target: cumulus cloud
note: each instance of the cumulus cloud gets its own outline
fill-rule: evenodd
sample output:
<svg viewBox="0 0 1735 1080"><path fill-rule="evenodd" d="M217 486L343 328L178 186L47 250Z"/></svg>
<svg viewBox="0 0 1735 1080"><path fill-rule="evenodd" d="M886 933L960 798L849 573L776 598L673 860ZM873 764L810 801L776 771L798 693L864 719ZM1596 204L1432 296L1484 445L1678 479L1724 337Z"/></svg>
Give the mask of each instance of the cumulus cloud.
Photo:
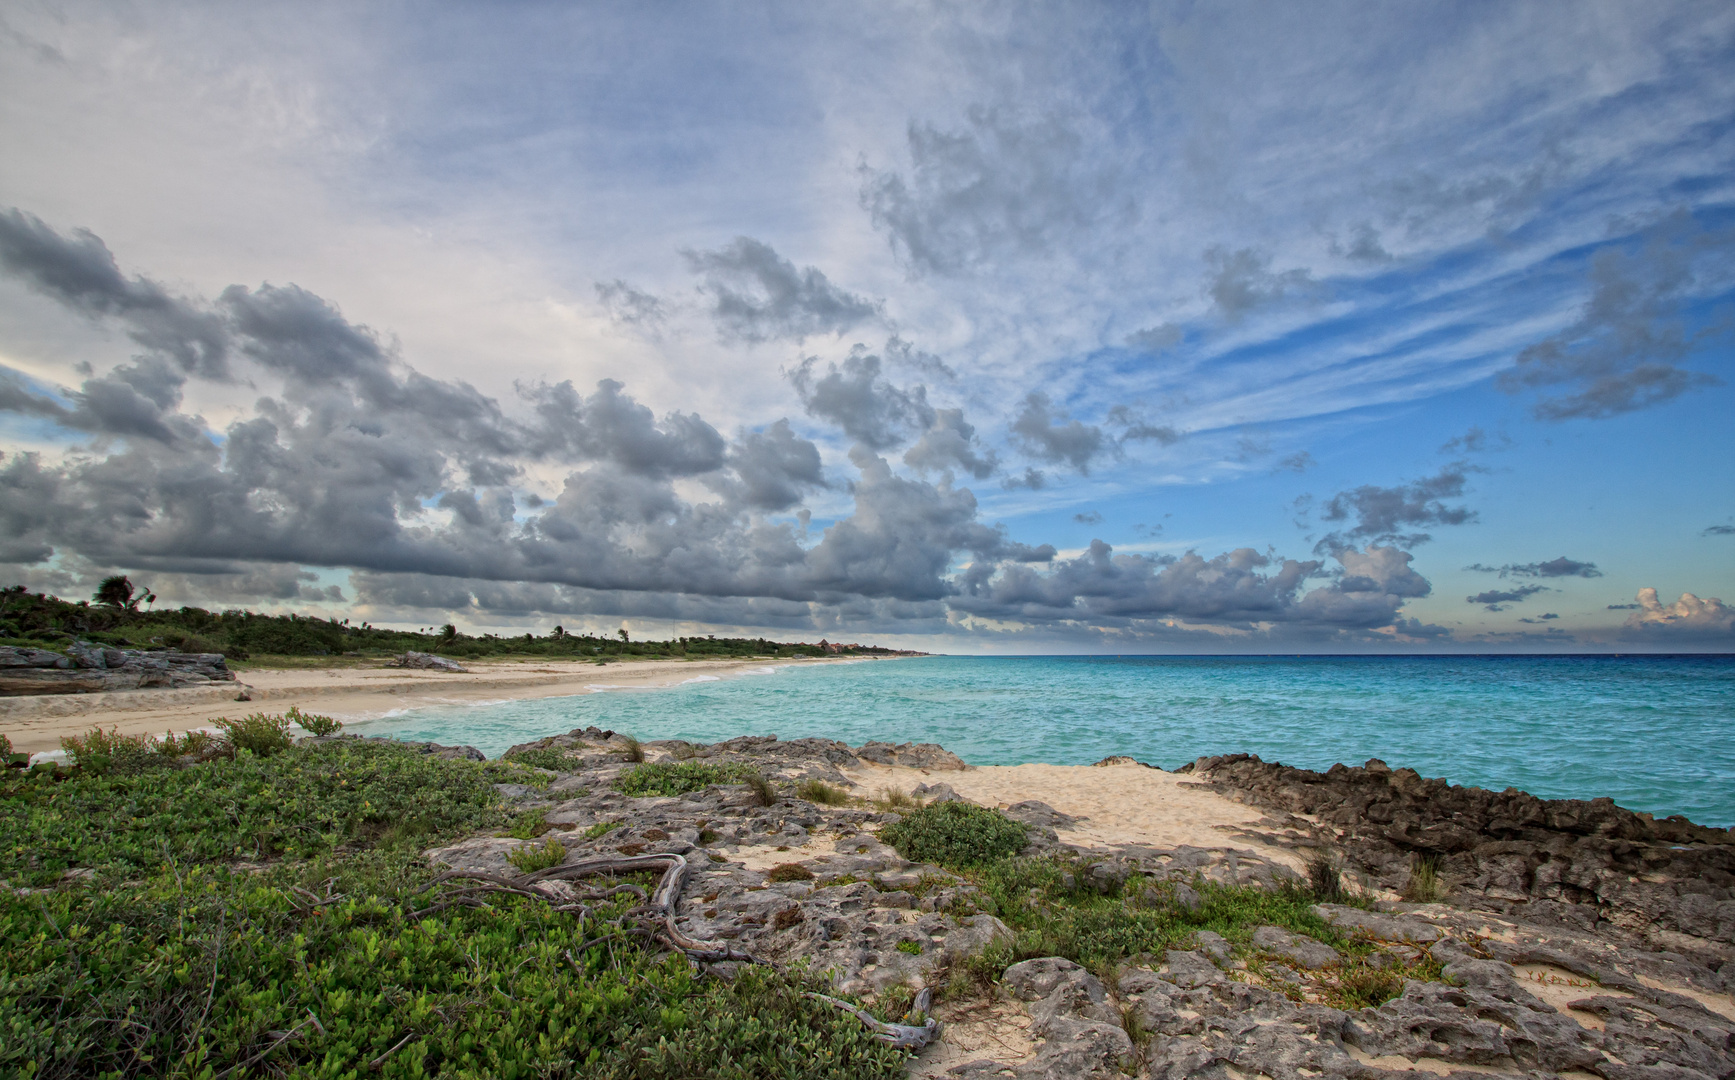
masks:
<svg viewBox="0 0 1735 1080"><path fill-rule="evenodd" d="M1476 512L1461 505L1449 505L1447 501L1463 497L1471 467L1459 462L1443 468L1438 474L1406 484L1389 487L1365 485L1335 495L1322 506L1321 519L1331 522L1355 521L1350 529L1330 533L1320 541L1315 550L1323 554L1359 542L1396 543L1408 547L1431 540L1431 533L1404 530L1465 524L1476 520Z"/></svg>
<svg viewBox="0 0 1735 1080"><path fill-rule="evenodd" d="M1504 610L1504 605L1521 602L1530 596L1543 591L1550 591L1546 587L1537 585L1524 585L1508 590L1487 590L1481 593L1466 597L1467 603L1484 605L1488 611L1493 612Z"/></svg>
<svg viewBox="0 0 1735 1080"><path fill-rule="evenodd" d="M1691 593L1683 593L1678 601L1667 605L1660 603L1656 589L1647 587L1637 593L1638 608L1625 621L1622 636L1628 639L1664 642L1735 642L1735 610L1716 598L1701 599Z"/></svg>
<svg viewBox="0 0 1735 1080"><path fill-rule="evenodd" d="M1244 629L1281 624L1328 630L1369 630L1392 626L1404 601L1429 593L1429 583L1410 568L1411 555L1393 548L1371 546L1365 551L1346 550L1337 554L1341 572L1331 583L1304 592L1307 580L1322 575L1323 562L1279 559L1246 547L1208 558L1191 551L1179 558L1115 553L1110 545L1097 539L1077 558L1056 561L1047 571L1024 565L975 563L963 573L951 607L977 617L1028 624L1087 623L1121 626L1137 620L1175 620L1183 623L1224 625Z"/></svg>
<svg viewBox="0 0 1735 1080"><path fill-rule="evenodd" d="M972 108L961 130L945 131L928 124L911 122L907 135L909 172L863 168L861 202L877 227L885 230L895 252L913 271L951 274L967 270L998 256L1042 253L1082 232L1134 219L1137 206L1119 185L1119 172L1081 153L1084 143L1076 122L1059 116L1017 117L1001 110Z"/></svg>
<svg viewBox="0 0 1735 1080"><path fill-rule="evenodd" d="M1225 319L1235 323L1260 307L1266 306L1288 295L1311 290L1315 285L1308 270L1299 268L1281 272L1271 272L1271 255L1249 247L1232 251L1222 246L1213 246L1204 253L1207 276L1205 292Z"/></svg>
<svg viewBox="0 0 1735 1080"><path fill-rule="evenodd" d="M1570 577L1593 578L1604 576L1594 563L1575 560L1562 556L1547 561L1527 564L1508 564L1498 567L1474 564L1465 568L1470 571L1497 573L1503 578L1511 577L1554 578Z"/></svg>
<svg viewBox="0 0 1735 1080"><path fill-rule="evenodd" d="M723 340L756 343L774 340L799 340L813 335L839 334L879 314L879 304L833 285L823 272L812 266L800 269L763 242L742 235L716 251L688 251L683 253L692 271L702 277L701 290L711 298L711 315Z"/></svg>
<svg viewBox="0 0 1735 1080"><path fill-rule="evenodd" d="M1067 464L1081 473L1088 474L1092 459L1108 450L1108 441L1100 427L1085 424L1054 408L1048 396L1039 390L1027 395L1017 415L1010 426L1010 436L1020 449L1041 461L1052 464Z"/></svg>
<svg viewBox="0 0 1735 1080"><path fill-rule="evenodd" d="M1531 411L1540 419L1553 421L1604 418L1665 403L1689 391L1718 383L1715 377L1680 366L1704 335L1689 332L1680 308L1694 286L1693 258L1709 246L1727 245L1728 236L1708 237L1679 215L1654 231L1639 250L1604 249L1591 258L1589 274L1591 293L1577 321L1561 331L1520 351L1512 368L1501 375L1497 384L1509 393L1540 391Z"/></svg>
<svg viewBox="0 0 1735 1080"><path fill-rule="evenodd" d="M1125 405L1115 405L1106 414L1106 422L1123 429L1116 441L1121 444L1132 441L1154 441L1166 447L1178 442L1184 435L1171 425L1152 424Z"/></svg>
<svg viewBox="0 0 1735 1080"><path fill-rule="evenodd" d="M904 456L905 463L923 472L942 471L955 468L979 480L986 479L999 468L998 455L991 449L985 450L977 439L974 427L964 420L962 409L939 409L934 411L929 428Z"/></svg>
<svg viewBox="0 0 1735 1080"><path fill-rule="evenodd" d="M809 357L787 375L809 415L831 421L851 437L871 449L882 450L905 443L914 432L933 427L938 418L936 410L927 403L925 386L901 388L882 378L881 359L858 347L840 364L829 364L824 374L817 373L818 358Z"/></svg>

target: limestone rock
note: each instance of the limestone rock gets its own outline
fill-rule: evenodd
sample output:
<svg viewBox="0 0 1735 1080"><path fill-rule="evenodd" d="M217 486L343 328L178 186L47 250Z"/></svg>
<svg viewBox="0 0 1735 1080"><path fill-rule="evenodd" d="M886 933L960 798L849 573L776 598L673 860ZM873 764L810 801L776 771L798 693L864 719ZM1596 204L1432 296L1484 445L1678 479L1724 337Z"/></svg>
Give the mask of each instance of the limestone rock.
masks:
<svg viewBox="0 0 1735 1080"><path fill-rule="evenodd" d="M412 650L404 653L388 662L386 666L413 669L435 670L451 672L465 672L465 668L454 660L432 654Z"/></svg>

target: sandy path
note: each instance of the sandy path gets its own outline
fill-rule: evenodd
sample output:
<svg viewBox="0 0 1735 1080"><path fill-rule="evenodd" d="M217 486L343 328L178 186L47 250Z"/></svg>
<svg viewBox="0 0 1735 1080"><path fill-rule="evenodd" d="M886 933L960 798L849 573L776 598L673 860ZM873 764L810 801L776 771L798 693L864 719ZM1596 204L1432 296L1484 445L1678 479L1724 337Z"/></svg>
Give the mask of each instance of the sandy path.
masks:
<svg viewBox="0 0 1735 1080"><path fill-rule="evenodd" d="M238 673L238 682L190 689L0 698L0 728L19 751L29 753L59 749L59 738L99 725L126 733L159 733L203 727L216 717L263 710L276 713L293 706L350 721L369 719L407 708L495 700L523 700L579 694L596 683L616 687L672 686L700 675L720 675L754 666L831 663L835 660L652 660L616 662L601 666L585 661L467 662L465 673L377 668L341 668L278 670L257 669ZM245 690L251 701L239 702L236 696Z"/></svg>
<svg viewBox="0 0 1735 1080"><path fill-rule="evenodd" d="M845 771L845 776L862 787L857 793L872 796L889 787L908 793L919 784L946 783L968 801L1003 808L1020 801L1036 800L1070 816L1086 819L1059 834L1063 842L1088 847L1141 844L1170 848L1181 846L1248 849L1300 871L1303 861L1292 851L1237 832L1262 820L1263 812L1210 791L1187 776L1137 765L1069 766L1026 764L1014 766L981 766L960 772L872 766Z"/></svg>

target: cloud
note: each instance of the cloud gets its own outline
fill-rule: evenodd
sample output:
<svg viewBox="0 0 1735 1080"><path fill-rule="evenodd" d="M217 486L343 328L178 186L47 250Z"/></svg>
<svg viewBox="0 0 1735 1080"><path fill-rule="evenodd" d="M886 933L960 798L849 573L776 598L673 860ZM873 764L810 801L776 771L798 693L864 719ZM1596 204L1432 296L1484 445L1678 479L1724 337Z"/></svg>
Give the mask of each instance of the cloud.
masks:
<svg viewBox="0 0 1735 1080"><path fill-rule="evenodd" d="M598 299L614 322L655 331L667 321L667 312L661 300L652 294L637 289L619 279L608 283L596 282L595 288Z"/></svg>
<svg viewBox="0 0 1735 1080"><path fill-rule="evenodd" d="M800 269L763 242L742 235L717 251L683 251L691 270L704 278L700 289L711 297L711 314L723 341L757 343L773 340L795 340L826 334L839 334L880 314L879 304L835 286L815 267Z"/></svg>
<svg viewBox="0 0 1735 1080"><path fill-rule="evenodd" d="M904 390L881 378L881 359L857 346L841 364L831 363L824 375L816 375L817 358L809 357L787 375L809 415L830 421L869 449L882 450L905 443L914 432L934 427L939 415L927 402L925 386L917 385Z"/></svg>
<svg viewBox="0 0 1735 1080"><path fill-rule="evenodd" d="M876 227L884 229L895 253L916 273L958 274L999 257L1047 252L1081 234L1112 224L1127 224L1137 217L1136 203L1120 190L1119 168L1081 153L1085 140L1074 121L1057 116L1017 117L998 109L971 108L961 130L943 131L929 124L912 122L907 130L909 173L862 167L861 203Z"/></svg>
<svg viewBox="0 0 1735 1080"><path fill-rule="evenodd" d="M1512 368L1500 375L1496 385L1511 394L1541 390L1532 410L1539 419L1551 421L1605 418L1665 403L1693 389L1718 384L1716 377L1679 366L1705 335L1689 333L1680 307L1694 285L1692 258L1708 246L1727 245L1728 236L1708 237L1679 214L1652 231L1639 250L1605 249L1592 256L1589 273L1591 293L1576 323L1520 351Z"/></svg>
<svg viewBox="0 0 1735 1080"><path fill-rule="evenodd" d="M1276 624L1303 626L1327 631L1366 630L1391 626L1405 600L1428 594L1430 585L1410 568L1409 553L1380 547L1338 553L1342 573L1335 582L1304 592L1305 582L1321 573L1322 562L1278 559L1246 547L1208 558L1191 551L1178 558L1115 553L1109 544L1095 539L1087 551L1070 560L1058 560L1045 572L1023 565L973 565L962 575L952 608L978 617L1033 625L1075 623L1113 626L1160 619L1243 628Z"/></svg>
<svg viewBox="0 0 1735 1080"><path fill-rule="evenodd" d="M1445 454L1471 453L1480 452L1486 449L1488 444L1488 435L1480 426L1472 426L1464 434L1451 438L1440 446L1439 452Z"/></svg>
<svg viewBox="0 0 1735 1080"><path fill-rule="evenodd" d="M1531 595L1548 590L1544 586L1534 585L1523 585L1510 590L1488 590L1466 598L1467 603L1485 605L1488 611L1495 612L1503 610L1503 605L1521 602Z"/></svg>
<svg viewBox="0 0 1735 1080"><path fill-rule="evenodd" d="M1315 285L1308 270L1299 268L1277 273L1270 272L1271 256L1250 247L1232 251L1221 245L1208 248L1204 254L1208 277L1205 291L1224 318L1231 322L1237 322L1256 309L1269 305L1287 295L1311 290Z"/></svg>
<svg viewBox="0 0 1735 1080"><path fill-rule="evenodd" d="M1002 483L1007 490L1025 489L1034 491L1043 489L1047 484L1047 476L1043 471L1032 467L1027 467L1023 474L1009 477Z"/></svg>
<svg viewBox="0 0 1735 1080"><path fill-rule="evenodd" d="M1462 498L1472 468L1460 462L1444 467L1437 475L1390 488L1367 484L1335 495L1325 503L1320 517L1327 522L1356 521L1351 529L1326 535L1315 548L1322 554L1355 542L1395 542L1409 547L1432 539L1427 532L1402 532L1405 528L1432 527L1467 524L1476 520L1476 512L1465 507L1448 505L1446 500Z"/></svg>
<svg viewBox="0 0 1735 1080"><path fill-rule="evenodd" d="M735 478L720 477L712 481L714 487L731 495L733 503L764 511L785 510L799 503L808 490L825 487L819 450L812 442L795 435L786 419L780 419L762 431L744 433L728 451L726 462L733 471Z"/></svg>
<svg viewBox="0 0 1735 1080"><path fill-rule="evenodd" d="M1110 408L1106 416L1107 423L1124 428L1116 441L1121 444L1131 441L1154 441L1164 446L1172 445L1183 438L1183 434L1171 425L1157 425L1149 423L1125 405L1117 405Z"/></svg>
<svg viewBox="0 0 1735 1080"><path fill-rule="evenodd" d="M1088 474L1092 459L1107 451L1107 441L1101 428L1069 418L1066 413L1054 410L1046 393L1034 391L1027 395L1017 415L1010 426L1011 439L1020 449L1041 461L1051 464L1068 464L1082 474Z"/></svg>
<svg viewBox="0 0 1735 1080"><path fill-rule="evenodd" d="M1683 593L1680 599L1669 605L1661 605L1655 588L1645 587L1637 593L1638 609L1625 620L1622 636L1630 640L1669 642L1735 642L1735 610L1716 598L1701 599L1691 593Z"/></svg>
<svg viewBox="0 0 1735 1080"><path fill-rule="evenodd" d="M1705 528L1701 533L1702 536L1720 536L1735 535L1735 525L1717 524Z"/></svg>
<svg viewBox="0 0 1735 1080"><path fill-rule="evenodd" d="M1556 613L1545 613L1533 618L1521 618L1517 621L1524 624L1540 624L1559 619L1560 616Z"/></svg>
<svg viewBox="0 0 1735 1080"><path fill-rule="evenodd" d="M1287 471L1302 473L1317 464L1309 451L1298 451L1279 460L1272 469L1273 473Z"/></svg>
<svg viewBox="0 0 1735 1080"><path fill-rule="evenodd" d="M1562 556L1544 562L1525 564L1509 564L1498 567L1474 564L1464 569L1471 571L1497 573L1503 578L1510 577L1554 578L1569 577L1594 578L1603 576L1594 563L1578 561Z"/></svg>
<svg viewBox="0 0 1735 1080"><path fill-rule="evenodd" d="M930 426L904 456L905 463L921 471L931 472L957 468L978 480L988 479L999 467L999 458L993 450L983 450L975 435L975 428L964 420L962 410L956 409L935 409Z"/></svg>
<svg viewBox="0 0 1735 1080"><path fill-rule="evenodd" d="M1076 523L1087 525L1092 525L1101 524L1104 520L1103 516L1100 512L1094 511L1087 511L1074 514L1073 519Z"/></svg>
<svg viewBox="0 0 1735 1080"><path fill-rule="evenodd" d="M1165 351L1180 343L1184 338L1184 331L1178 325L1171 323L1163 323L1156 326L1140 330L1128 336L1125 341L1126 347L1146 354L1155 355Z"/></svg>
<svg viewBox="0 0 1735 1080"><path fill-rule="evenodd" d="M1341 244L1334 238L1331 245L1332 253L1351 260L1372 263L1382 263L1391 261L1394 257L1384 247L1377 229L1370 223L1363 222L1353 228L1351 242L1347 247Z"/></svg>

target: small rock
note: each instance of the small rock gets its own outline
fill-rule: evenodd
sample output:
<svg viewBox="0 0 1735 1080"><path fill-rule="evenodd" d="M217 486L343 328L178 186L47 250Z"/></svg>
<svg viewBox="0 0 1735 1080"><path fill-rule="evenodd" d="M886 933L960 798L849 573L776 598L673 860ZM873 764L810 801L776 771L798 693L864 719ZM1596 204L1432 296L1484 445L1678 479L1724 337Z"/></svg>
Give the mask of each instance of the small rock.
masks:
<svg viewBox="0 0 1735 1080"><path fill-rule="evenodd" d="M1337 965L1341 960L1339 954L1329 946L1309 938L1293 935L1277 926L1260 926L1253 934L1252 942L1255 947L1288 959L1309 970L1317 970Z"/></svg>

